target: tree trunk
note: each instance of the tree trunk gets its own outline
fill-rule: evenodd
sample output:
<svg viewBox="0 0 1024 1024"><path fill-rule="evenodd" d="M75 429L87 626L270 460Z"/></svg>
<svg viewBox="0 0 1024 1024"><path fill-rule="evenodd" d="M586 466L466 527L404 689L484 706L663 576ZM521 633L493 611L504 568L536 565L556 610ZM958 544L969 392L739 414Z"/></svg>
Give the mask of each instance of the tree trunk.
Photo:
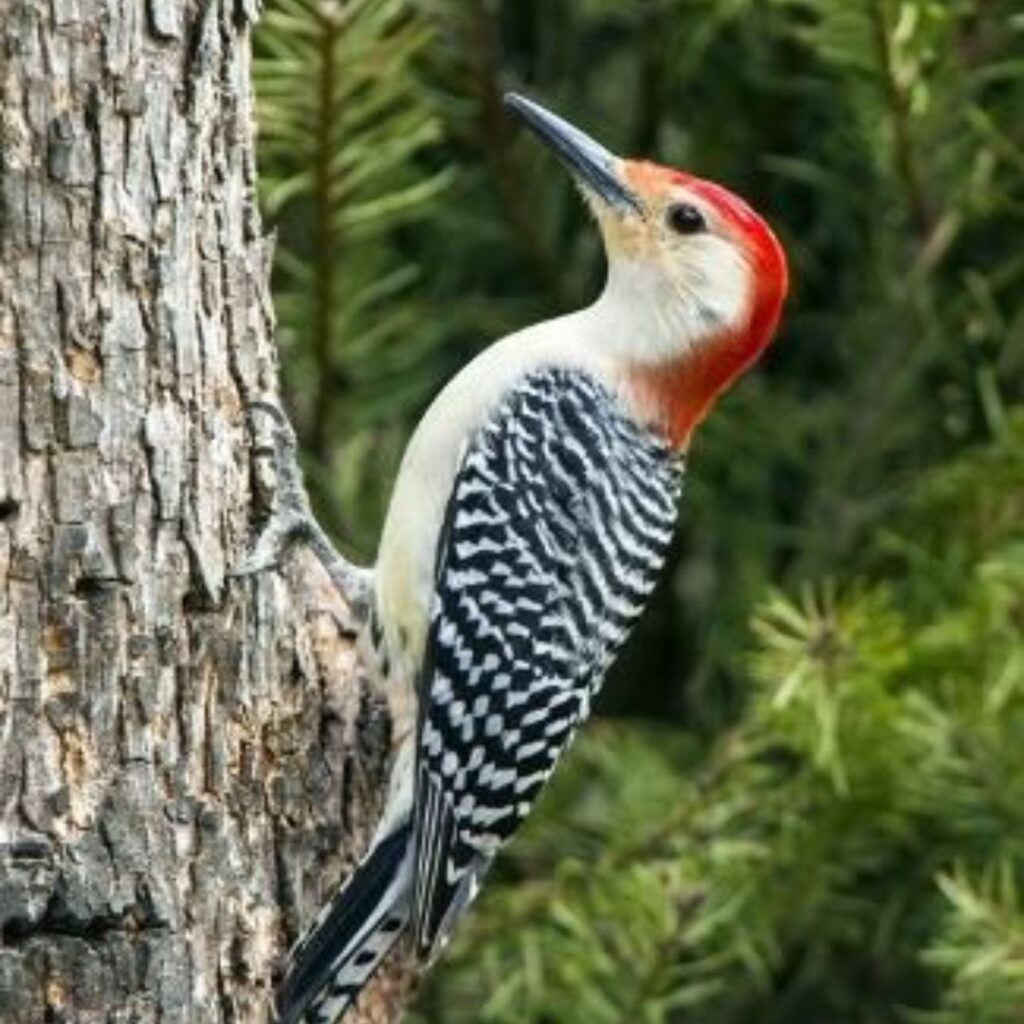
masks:
<svg viewBox="0 0 1024 1024"><path fill-rule="evenodd" d="M337 617L343 610L318 565L304 551L287 558L284 569L241 581L229 578L276 499L269 417L249 405L278 393L267 274L270 252L256 209L248 36L257 0L6 0L0 11L0 844L0 1021L6 1023L266 1022L281 954L359 855L375 817L388 751L387 709L368 692Z"/></svg>

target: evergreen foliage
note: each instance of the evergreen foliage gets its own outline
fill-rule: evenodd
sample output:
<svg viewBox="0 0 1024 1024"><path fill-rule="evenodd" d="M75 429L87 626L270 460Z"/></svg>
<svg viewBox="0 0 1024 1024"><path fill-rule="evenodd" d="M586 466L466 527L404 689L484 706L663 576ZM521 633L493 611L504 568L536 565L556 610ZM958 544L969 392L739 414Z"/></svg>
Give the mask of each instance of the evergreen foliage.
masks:
<svg viewBox="0 0 1024 1024"><path fill-rule="evenodd" d="M509 86L537 96L623 153L641 153L722 181L753 200L778 228L791 258L794 289L779 342L714 413L695 442L673 570L601 702L526 831L500 861L479 905L424 988L415 1014L420 1021L562 1024L614 1022L1007 1024L1024 1019L1024 196L1024 14L1014 0L367 0L271 0L257 39L263 174L267 208L280 233L276 288L287 383L321 504L343 541L369 552L407 429L441 381L490 339L592 298L603 274L598 240L561 170L502 113L501 94Z"/></svg>
<svg viewBox="0 0 1024 1024"><path fill-rule="evenodd" d="M1018 1021L1024 1002L1024 905L1018 896L1024 846L1024 419L1019 416L1003 440L936 470L920 483L900 520L864 555L877 571L844 589L829 585L765 599L755 617L756 648L750 659L751 694L742 719L705 746L681 731L606 724L585 734L544 810L500 865L502 882L461 934L449 965L424 998L423 1020L510 1022L526 1020L587 1021Z"/></svg>
<svg viewBox="0 0 1024 1024"><path fill-rule="evenodd" d="M254 64L260 139L260 181L267 213L279 231L276 259L275 296L285 389L307 461L307 474L321 515L350 545L370 551L405 437L407 417L426 400L435 377L429 363L445 332L430 327L439 317L425 302L419 282L424 268L402 249L401 232L427 217L452 174L423 166L422 153L440 139L441 125L417 69L431 29L407 0L274 0L263 17Z"/></svg>

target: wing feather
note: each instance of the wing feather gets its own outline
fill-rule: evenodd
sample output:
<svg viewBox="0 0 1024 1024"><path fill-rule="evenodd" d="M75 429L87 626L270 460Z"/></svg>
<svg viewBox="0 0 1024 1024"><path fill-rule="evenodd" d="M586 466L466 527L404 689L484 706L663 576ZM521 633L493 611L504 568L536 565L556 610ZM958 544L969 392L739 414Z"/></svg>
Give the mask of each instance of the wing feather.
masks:
<svg viewBox="0 0 1024 1024"><path fill-rule="evenodd" d="M609 391L580 371L548 370L525 377L478 432L467 449L455 481L438 552L435 599L421 682L419 757L414 834L416 852L412 926L420 956L430 958L445 941L455 919L471 901L494 855L523 819L581 721L587 716L593 694L649 598L671 537L683 465L654 435L632 422Z"/></svg>

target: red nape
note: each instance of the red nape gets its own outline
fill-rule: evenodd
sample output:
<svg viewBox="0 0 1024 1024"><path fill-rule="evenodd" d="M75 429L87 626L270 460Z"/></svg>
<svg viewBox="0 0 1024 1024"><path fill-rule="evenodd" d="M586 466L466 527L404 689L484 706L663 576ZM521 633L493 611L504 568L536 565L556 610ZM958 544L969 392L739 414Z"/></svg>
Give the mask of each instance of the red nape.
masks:
<svg viewBox="0 0 1024 1024"><path fill-rule="evenodd" d="M635 368L631 375L632 384L643 406L651 410L656 424L674 448L687 447L694 429L707 414L718 396L745 370L754 362L769 340L778 318L777 313L775 319L765 327L765 340L755 343L751 332L721 335L700 343L694 351L662 366Z"/></svg>

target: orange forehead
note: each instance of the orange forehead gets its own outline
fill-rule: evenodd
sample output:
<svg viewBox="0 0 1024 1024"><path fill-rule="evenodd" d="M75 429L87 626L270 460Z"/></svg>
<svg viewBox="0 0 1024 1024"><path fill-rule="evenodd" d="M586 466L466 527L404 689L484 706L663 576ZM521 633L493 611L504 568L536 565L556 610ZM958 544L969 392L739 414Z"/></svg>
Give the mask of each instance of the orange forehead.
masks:
<svg viewBox="0 0 1024 1024"><path fill-rule="evenodd" d="M765 223L743 199L716 183L670 168L652 162L626 160L624 164L623 173L630 186L641 195L654 196L663 196L675 188L683 187L703 199L725 219L745 234L766 229Z"/></svg>
<svg viewBox="0 0 1024 1024"><path fill-rule="evenodd" d="M691 181L691 177L673 169L649 161L637 160L623 160L623 175L628 183L635 191L648 194L664 192L674 185L687 185Z"/></svg>

